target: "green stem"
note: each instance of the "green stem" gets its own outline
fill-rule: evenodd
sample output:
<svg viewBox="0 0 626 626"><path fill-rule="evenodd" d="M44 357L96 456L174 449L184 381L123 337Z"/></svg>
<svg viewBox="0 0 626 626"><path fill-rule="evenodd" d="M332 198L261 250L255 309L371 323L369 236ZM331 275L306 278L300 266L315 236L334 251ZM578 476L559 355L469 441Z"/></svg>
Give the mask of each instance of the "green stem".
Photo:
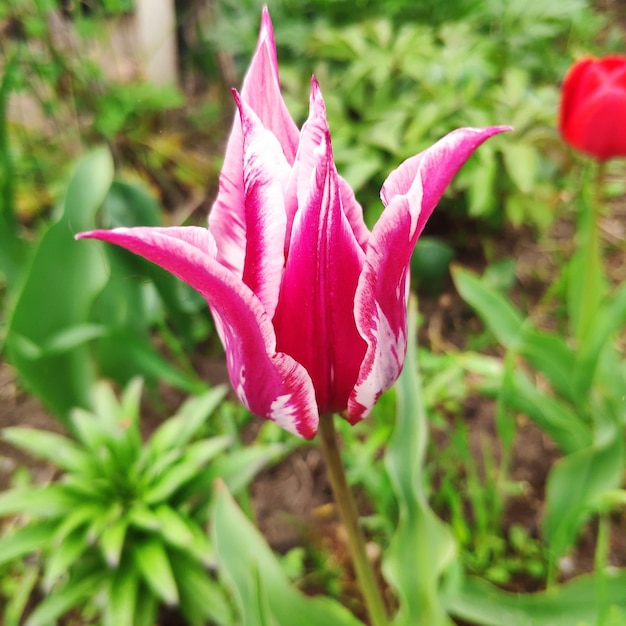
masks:
<svg viewBox="0 0 626 626"><path fill-rule="evenodd" d="M581 343L585 339L593 324L602 294L602 287L600 283L602 279L602 256L599 227L599 221L602 213L603 193L603 185L605 170L605 164L601 161L596 169L591 196L588 203L584 203L583 209L586 213L581 221L581 226L584 231L583 236L584 245L583 282L582 295L580 303L581 307L577 338Z"/></svg>
<svg viewBox="0 0 626 626"><path fill-rule="evenodd" d="M323 415L320 420L319 433L326 460L328 475L335 500L347 532L349 548L358 582L367 607L372 626L387 626L388 622L385 608L381 593L371 563L367 557L365 546L365 538L358 521L358 514L355 499L347 483L344 467L340 457L333 415Z"/></svg>
<svg viewBox="0 0 626 626"><path fill-rule="evenodd" d="M608 559L610 536L610 518L608 512L601 512L599 516L598 529L594 562L595 575L596 579L596 605L598 608L598 618L597 625L602 626L606 623L606 619L608 610L607 583L607 576L606 571L608 563Z"/></svg>

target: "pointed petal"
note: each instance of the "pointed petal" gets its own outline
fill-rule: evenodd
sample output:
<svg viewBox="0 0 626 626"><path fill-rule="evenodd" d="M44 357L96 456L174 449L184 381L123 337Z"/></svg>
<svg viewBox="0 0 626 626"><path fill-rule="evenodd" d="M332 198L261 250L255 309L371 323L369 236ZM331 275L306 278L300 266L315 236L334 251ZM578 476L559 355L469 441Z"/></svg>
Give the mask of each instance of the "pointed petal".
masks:
<svg viewBox="0 0 626 626"><path fill-rule="evenodd" d="M356 329L353 311L354 295L365 255L357 242L342 207L337 174L334 166L324 106L318 88L313 84L310 117L302 130L301 146L297 158L299 207L294 219L290 246L274 323L277 335L278 348L304 365L312 378L321 413L345 409L349 392L353 388L366 345Z"/></svg>
<svg viewBox="0 0 626 626"><path fill-rule="evenodd" d="M348 183L340 176L338 176L341 199L344 211L359 244L364 251L366 251L370 235L370 232L364 221L362 208L355 197L354 192Z"/></svg>
<svg viewBox="0 0 626 626"><path fill-rule="evenodd" d="M287 233L285 254L288 254L289 241L295 215L297 210L304 198L298 197L298 193L302 196L303 185L298 181L310 179L315 166L314 149L322 141L324 133L323 129L315 130L314 125L310 125L307 133L302 132L286 195L287 227ZM350 186L339 174L337 177L343 210L361 248L365 251L370 233L364 221L362 208L356 199ZM326 117L325 108L317 79L313 75L311 83L312 88L311 108L317 110L316 115Z"/></svg>
<svg viewBox="0 0 626 626"><path fill-rule="evenodd" d="M380 194L386 208L372 232L364 266L355 297L355 315L358 329L368 344L367 352L361 366L357 383L350 397L348 407L348 421L354 423L366 417L380 395L394 383L402 368L406 351L406 306L409 282L409 263L414 246L428 219L453 177L467 159L481 143L493 135L508 129L503 126L483 129L459 129L449 134L427 150L407 160L388 177Z"/></svg>
<svg viewBox="0 0 626 626"><path fill-rule="evenodd" d="M246 248L243 275L243 280L262 302L269 317L273 317L279 297L280 284L285 260L284 254L286 226L285 197L284 193L291 170L274 135L264 127L252 109L235 94L237 104L240 110L244 141L243 167L244 175L246 238Z"/></svg>
<svg viewBox="0 0 626 626"><path fill-rule="evenodd" d="M276 338L271 322L259 300L242 282L213 258L215 248L208 230L196 227L170 228L137 227L81 233L76 238L94 238L113 243L142 256L169 271L187 283L205 297L212 312L225 349L231 382L236 393L246 407L256 415L275 421L289 432L311 439L316 433L319 418L312 383L305 369L288 355L276 352Z"/></svg>
<svg viewBox="0 0 626 626"><path fill-rule="evenodd" d="M219 192L209 216L209 226L218 243L218 260L238 276L243 275L246 236L242 153L243 149L242 131L239 115L236 115L227 147L219 182ZM242 87L242 98L254 111L264 126L276 136L289 163L293 163L299 138L299 133L296 125L289 113L280 92L274 35L269 13L264 9L258 45Z"/></svg>

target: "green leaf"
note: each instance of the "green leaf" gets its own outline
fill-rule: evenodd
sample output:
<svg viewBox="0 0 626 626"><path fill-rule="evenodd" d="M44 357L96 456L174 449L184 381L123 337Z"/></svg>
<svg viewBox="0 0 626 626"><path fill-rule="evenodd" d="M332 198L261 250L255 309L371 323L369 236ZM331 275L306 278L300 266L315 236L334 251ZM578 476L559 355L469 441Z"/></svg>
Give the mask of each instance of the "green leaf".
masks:
<svg viewBox="0 0 626 626"><path fill-rule="evenodd" d="M289 452L290 448L283 444L278 443L263 445L257 443L253 446L231 451L215 460L207 469L200 478L203 484L211 487L217 478L221 478L225 483L231 493L235 495L247 488L256 475L269 464L276 463Z"/></svg>
<svg viewBox="0 0 626 626"><path fill-rule="evenodd" d="M567 268L567 305L571 334L580 345L584 345L594 326L603 295L607 292L606 278L603 267L598 220L594 204L599 200L590 192L595 186L590 180L588 185L583 185L583 192L578 197L579 216L577 226L577 248ZM595 162L594 168L601 167Z"/></svg>
<svg viewBox="0 0 626 626"><path fill-rule="evenodd" d="M103 581L104 577L103 572L96 572L86 576L69 580L66 584L52 592L39 603L26 622L24 626L48 626L69 610L80 605L88 598L94 595L96 591Z"/></svg>
<svg viewBox="0 0 626 626"><path fill-rule="evenodd" d="M179 513L166 504L162 504L155 509L155 513L160 523L160 533L163 537L170 545L184 549L188 548L194 540L194 536L189 527L186 519Z"/></svg>
<svg viewBox="0 0 626 626"><path fill-rule="evenodd" d="M32 552L44 549L50 546L52 534L56 526L56 522L45 521L41 522L35 522L33 521L22 527L19 527L3 535L0 539L0 565L21 557Z"/></svg>
<svg viewBox="0 0 626 626"><path fill-rule="evenodd" d="M39 567L35 564L29 564L19 573L19 578L16 582L16 587L12 589L11 597L6 598L6 603L4 607L4 626L18 626L23 623L23 618L26 608L38 582L39 574Z"/></svg>
<svg viewBox="0 0 626 626"><path fill-rule="evenodd" d="M485 324L494 334L499 342L508 348L513 347L521 333L524 322L523 316L499 293L486 285L474 274L455 265L452 270L452 275L457 289L463 299L475 309Z"/></svg>
<svg viewBox="0 0 626 626"><path fill-rule="evenodd" d="M385 466L398 503L399 513L398 525L383 558L383 574L398 596L399 608L393 624L411 626L417 624L435 626L452 624L441 605L439 594L440 579L445 569L453 560L456 547L450 530L433 512L428 504L424 486L423 470L427 440L427 419L421 397L421 384L417 368L416 347L416 306L412 300L408 324L409 329L408 348L404 368L396 386L397 402L396 424L385 454Z"/></svg>
<svg viewBox="0 0 626 626"><path fill-rule="evenodd" d="M144 504L142 503L134 502L127 514L129 524L140 530L151 531L158 531L160 528L160 521L153 511Z"/></svg>
<svg viewBox="0 0 626 626"><path fill-rule="evenodd" d="M208 417L212 414L222 401L228 390L226 386L221 385L197 397L190 398L180 407L175 415L164 422L154 433L147 444L145 454L157 458L161 456L167 451L183 447L197 434L206 422Z"/></svg>
<svg viewBox="0 0 626 626"><path fill-rule="evenodd" d="M104 622L105 626L135 626L135 611L137 603L140 580L136 571L132 564L125 563L123 567L117 568L115 572L110 578L107 601L104 612Z"/></svg>
<svg viewBox="0 0 626 626"><path fill-rule="evenodd" d="M70 183L65 199L62 218L46 231L38 244L15 305L7 330L6 347L9 359L28 388L43 400L45 405L66 422L71 407L88 405L87 391L95 379L94 365L87 345L81 344L69 352L42 354L40 358L33 360L25 345L44 346L54 338L73 332L71 328L89 323L90 308L95 297L107 280L106 268L98 244L73 241L73 233L96 227L95 216L111 184L113 173L112 159L107 149L93 152L81 161Z"/></svg>
<svg viewBox="0 0 626 626"><path fill-rule="evenodd" d="M362 626L361 622L334 600L324 597L307 597L292 585L284 574L280 564L263 538L241 511L222 483L217 486L213 514L213 540L221 570L234 592L243 618L243 626L295 624L299 626L318 626L323 623L335 626ZM263 610L265 603L268 611Z"/></svg>
<svg viewBox="0 0 626 626"><path fill-rule="evenodd" d="M78 408L71 410L70 421L76 435L83 445L89 448L90 452L97 457L102 446L106 444L109 438L107 430L103 422L94 414L83 409Z"/></svg>
<svg viewBox="0 0 626 626"><path fill-rule="evenodd" d="M106 562L111 568L115 568L119 565L125 540L129 522L125 516L120 516L109 525L104 528L99 538L99 544Z"/></svg>
<svg viewBox="0 0 626 626"><path fill-rule="evenodd" d="M562 337L556 334L539 331L528 325L523 329L519 342L516 347L516 351L527 359L531 365L546 376L556 392L569 401L574 403L579 396L572 382L571 367L576 358L574 353L567 345Z"/></svg>
<svg viewBox="0 0 626 626"><path fill-rule="evenodd" d="M88 527L93 520L98 519L106 515L108 508L106 508L104 503L96 503L88 500L80 499L71 510L58 525L54 537L55 542L60 543L64 541L65 537L81 526Z"/></svg>
<svg viewBox="0 0 626 626"><path fill-rule="evenodd" d="M491 149L484 152L481 150L476 155L478 163L471 172L469 179L468 198L469 205L468 210L470 216L476 217L492 215L495 205L495 198L494 189L498 168L494 152Z"/></svg>
<svg viewBox="0 0 626 626"><path fill-rule="evenodd" d="M18 222L15 212L15 183L16 177L9 140L9 134L7 109L10 93L14 88L15 80L19 71L19 54L12 54L9 58L5 58L0 86L0 275L5 274L9 291L12 291L24 269L24 263L26 259L26 243L18 237Z"/></svg>
<svg viewBox="0 0 626 626"><path fill-rule="evenodd" d="M74 508L76 501L61 485L51 484L40 487L19 487L0 493L0 517L15 514L28 514L51 518L66 515Z"/></svg>
<svg viewBox="0 0 626 626"><path fill-rule="evenodd" d="M593 434L590 425L558 399L539 390L522 371L515 371L505 382L501 391L501 399L506 405L524 413L553 439L563 453L569 454L590 446L593 440Z"/></svg>
<svg viewBox="0 0 626 626"><path fill-rule="evenodd" d="M107 335L108 330L105 326L98 324L87 323L83 324L77 324L69 328L60 331L50 336L44 345L40 345L40 356L43 357L47 356L60 355L71 351L94 339L101 338Z"/></svg>
<svg viewBox="0 0 626 626"><path fill-rule="evenodd" d="M538 168L538 150L532 145L520 142L508 141L502 145L502 153L506 169L511 179L521 192L528 194L532 193L536 180Z"/></svg>
<svg viewBox="0 0 626 626"><path fill-rule="evenodd" d="M2 438L12 445L21 449L38 458L50 461L68 471L80 471L89 465L89 458L82 449L65 436L32 428L18 427L9 427L2 430Z"/></svg>
<svg viewBox="0 0 626 626"><path fill-rule="evenodd" d="M195 561L184 554L177 553L172 556L171 562L180 593L182 613L193 626L203 626L207 621L218 626L231 626L237 622L227 598L227 594L217 581L212 578L209 572Z"/></svg>
<svg viewBox="0 0 626 626"><path fill-rule="evenodd" d="M176 367L156 349L146 327L145 334L123 328L115 328L110 331L105 338L98 345L98 362L104 375L123 382L139 374L144 378L154 381L164 381L178 388L193 394L204 391L207 386L193 375L183 373Z"/></svg>
<svg viewBox="0 0 626 626"><path fill-rule="evenodd" d="M167 553L162 543L155 536L150 536L135 542L132 546L136 564L142 576L149 588L169 606L177 605L179 601L178 590Z"/></svg>
<svg viewBox="0 0 626 626"><path fill-rule="evenodd" d="M471 577L463 581L461 588L453 591L446 599L446 606L451 614L460 619L483 626L565 626L598 626L602 608L598 600L598 581L596 575L580 576L565 584L556 586L545 592L533 593L512 593L504 591L483 580ZM603 575L602 580L608 602L615 609L626 611L626 571L620 571ZM622 624L624 615L622 612L622 620L603 622L606 626Z"/></svg>
<svg viewBox="0 0 626 626"><path fill-rule="evenodd" d="M607 297L598 310L593 324L583 343L577 352L572 375L572 386L579 390L580 397L586 397L595 377L598 360L608 340L620 329L626 324L626 283L624 283L611 295Z"/></svg>
<svg viewBox="0 0 626 626"><path fill-rule="evenodd" d="M555 464L548 477L546 489L546 506L541 528L550 547L550 555L553 563L573 544L580 529L590 515L600 507L604 494L618 487L621 483L624 466L623 445L621 433L617 430L610 440L566 456Z"/></svg>
<svg viewBox="0 0 626 626"><path fill-rule="evenodd" d="M222 436L196 442L188 446L186 451L177 462L166 470L144 494L144 503L153 504L164 501L194 477L204 465L230 445L232 439L228 436Z"/></svg>
<svg viewBox="0 0 626 626"><path fill-rule="evenodd" d="M57 579L68 571L73 564L84 554L89 547L89 543L87 537L86 529L80 528L64 537L63 541L55 546L52 552L47 555L42 585L45 590L49 591Z"/></svg>

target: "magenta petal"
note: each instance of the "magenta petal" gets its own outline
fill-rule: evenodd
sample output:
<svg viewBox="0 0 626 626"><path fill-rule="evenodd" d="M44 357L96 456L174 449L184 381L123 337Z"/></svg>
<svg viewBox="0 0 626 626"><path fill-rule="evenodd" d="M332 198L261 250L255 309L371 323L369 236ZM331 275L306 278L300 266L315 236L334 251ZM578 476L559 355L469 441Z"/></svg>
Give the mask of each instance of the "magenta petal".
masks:
<svg viewBox="0 0 626 626"><path fill-rule="evenodd" d="M299 139L298 128L289 113L280 92L274 35L269 13L264 9L257 48L243 83L241 97L254 111L264 126L276 136L289 163L293 163ZM219 182L219 193L209 215L209 228L219 243L218 260L238 276L243 274L246 240L246 226L244 201L243 165L242 160L243 142L241 125L239 115L236 115L227 147Z"/></svg>
<svg viewBox="0 0 626 626"><path fill-rule="evenodd" d="M252 109L236 95L236 100L240 110L244 141L243 167L244 174L246 236L246 249L243 276L244 283L248 285L261 301L269 317L273 317L278 300L284 263L284 254L286 227L285 191L291 170L276 138L271 132L265 129Z"/></svg>
<svg viewBox="0 0 626 626"><path fill-rule="evenodd" d="M365 343L357 331L354 319L354 296L364 257L342 208L337 175L333 161L323 102L317 86L313 85L310 118L302 129L301 145L294 168L298 170L298 191L299 207L294 219L293 228L279 302L274 320L279 348L304 365L312 378L320 412L345 410L348 396L354 385L365 350Z"/></svg>
<svg viewBox="0 0 626 626"><path fill-rule="evenodd" d="M231 382L236 393L246 407L254 414L274 421L287 430L306 438L312 438L316 433L319 419L312 382L305 369L288 355L276 352L276 337L270 320L258 298L239 279L212 258L215 251L212 235L205 229L196 227L174 228L159 228L137 227L95 231L78 234L77 238L94 238L116 244L150 260L183 280L205 297L212 312L225 349Z"/></svg>
<svg viewBox="0 0 626 626"><path fill-rule="evenodd" d="M342 204L344 211L359 244L364 251L366 250L370 236L370 232L364 220L362 207L355 198L354 192L349 184L340 176L338 176L339 187Z"/></svg>
<svg viewBox="0 0 626 626"><path fill-rule="evenodd" d="M502 126L483 129L459 129L449 134L427 150L407 160L388 177L380 194L386 208L372 231L366 256L365 266L359 281L355 299L355 312L357 327L368 344L368 348L360 370L357 383L350 397L348 407L348 419L352 424L367 416L379 396L395 382L402 368L406 351L406 313L410 260L414 246L427 221L451 180L470 155L489 137L508 129Z"/></svg>

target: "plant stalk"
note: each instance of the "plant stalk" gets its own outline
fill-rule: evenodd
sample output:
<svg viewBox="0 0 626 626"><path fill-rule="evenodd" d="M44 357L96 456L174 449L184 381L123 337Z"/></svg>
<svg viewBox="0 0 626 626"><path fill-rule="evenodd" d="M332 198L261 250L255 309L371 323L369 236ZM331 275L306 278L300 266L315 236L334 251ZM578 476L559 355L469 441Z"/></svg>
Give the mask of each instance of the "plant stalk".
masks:
<svg viewBox="0 0 626 626"><path fill-rule="evenodd" d="M594 564L596 583L596 604L598 608L598 618L597 625L602 626L606 623L606 619L608 614L609 604L607 585L607 575L608 557L610 545L610 517L608 513L604 511L599 514L598 527Z"/></svg>
<svg viewBox="0 0 626 626"><path fill-rule="evenodd" d="M593 182L593 186L583 209L587 213L581 223L586 232L582 232L583 247L585 257L583 267L583 296L580 303L581 309L577 337L578 341L584 341L593 324L601 298L601 285L597 282L602 279L602 254L599 223L603 206L603 187L605 172L605 164L602 162L597 165Z"/></svg>
<svg viewBox="0 0 626 626"><path fill-rule="evenodd" d="M339 450L333 415L322 415L320 419L319 430L320 439L326 460L328 474L334 497L347 533L349 548L357 579L365 602L372 626L387 626L388 622L385 607L372 565L367 556L365 546L365 538L359 523L356 503L352 492L347 483L346 477Z"/></svg>

